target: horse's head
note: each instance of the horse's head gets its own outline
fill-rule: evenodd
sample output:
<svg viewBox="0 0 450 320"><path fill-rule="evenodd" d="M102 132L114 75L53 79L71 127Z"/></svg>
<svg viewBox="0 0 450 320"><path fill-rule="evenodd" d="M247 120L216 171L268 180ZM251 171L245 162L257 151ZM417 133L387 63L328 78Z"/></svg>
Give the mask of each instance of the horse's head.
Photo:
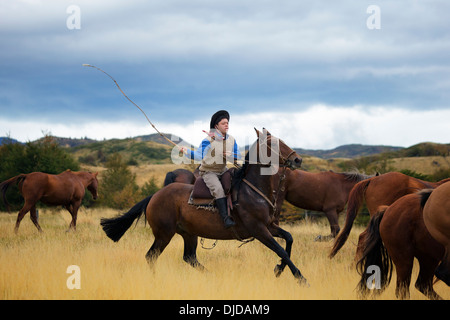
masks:
<svg viewBox="0 0 450 320"><path fill-rule="evenodd" d="M94 200L96 200L98 196L97 189L98 191L98 182L97 175L98 177L98 172L94 173L91 173L92 177L92 179L87 188L90 192L92 195Z"/></svg>
<svg viewBox="0 0 450 320"><path fill-rule="evenodd" d="M281 167L287 167L294 170L301 167L302 159L293 149L286 145L284 141L272 135L264 128L262 133L255 128L258 138L258 143L259 147L264 152L259 152L260 156L262 155L262 158L266 155L268 160L270 160L272 165L277 164ZM273 163L277 156L278 158L278 163ZM261 159L259 161L264 161L265 159Z"/></svg>

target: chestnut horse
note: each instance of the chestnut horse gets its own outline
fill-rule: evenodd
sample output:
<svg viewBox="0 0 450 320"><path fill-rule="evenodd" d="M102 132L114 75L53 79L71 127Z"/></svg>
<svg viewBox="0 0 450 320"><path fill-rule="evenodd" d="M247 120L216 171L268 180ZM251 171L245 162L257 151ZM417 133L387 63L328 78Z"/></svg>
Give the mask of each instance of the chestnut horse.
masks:
<svg viewBox="0 0 450 320"><path fill-rule="evenodd" d="M357 183L351 191L349 195L346 220L343 228L336 238L330 254L330 258L334 257L346 241L353 225L354 220L365 199L365 201L371 217L375 213L379 206L386 205L390 205L403 196L409 194L414 193L420 190L430 188L434 188L450 180L450 178L445 179L435 183L425 181L405 175L399 172L389 172ZM362 243L365 233L360 234L359 244Z"/></svg>
<svg viewBox="0 0 450 320"><path fill-rule="evenodd" d="M423 195L423 200L424 206L423 210L424 222L431 235L441 244L445 247L445 255L442 261L436 271L436 276L450 286L450 182L441 185L431 192Z"/></svg>
<svg viewBox="0 0 450 320"><path fill-rule="evenodd" d="M176 233L180 234L184 240L184 250L183 259L193 267L204 268L198 261L196 256L197 242L197 237L226 240L255 238L277 254L282 259L281 264L276 266L275 272L278 277L287 264L295 278L302 284L306 283L306 280L290 258L291 247L293 242L291 234L279 227L277 223L280 201L274 209L273 202L274 193L277 195L283 179L278 179L276 175L264 175L262 169L267 169L268 163L262 163L258 155L256 162L249 160L249 154L256 151L259 156L259 149L269 155L275 155L279 162L281 167L293 169L299 168L302 160L297 154L282 141L268 134L263 134L255 129L259 137L246 157L246 161L241 169L237 170L236 177L240 178L238 192L239 204L233 207L231 214L236 222L236 226L226 229L219 215L206 210L199 210L187 202L193 189L193 184L172 183L138 203L126 213L115 218L101 219L101 224L107 236L113 240L118 241L135 220L141 216L144 211L155 238L153 243L146 255L147 262L152 266ZM286 240L286 250L273 238L280 237ZM278 152L269 147L278 142ZM254 188L244 181L250 182Z"/></svg>
<svg viewBox="0 0 450 320"><path fill-rule="evenodd" d="M67 170L57 175L55 175L39 172L35 172L27 174L21 174L1 183L0 188L3 194L3 200L9 211L9 205L6 199L6 192L9 186L14 183L18 183L19 191L22 195L25 201L23 208L19 211L15 227L15 231L17 234L21 220L29 210L30 212L30 217L39 232L43 232L38 222L36 211L36 204L39 200L45 204L52 206L63 205L71 214L72 220L69 226L69 230L76 230L77 213L85 193L86 188L90 191L94 199L97 199L97 194L98 182L97 177L98 173L82 172L74 172Z"/></svg>
<svg viewBox="0 0 450 320"><path fill-rule="evenodd" d="M355 184L371 177L357 173L336 173L331 171L315 173L311 173L300 170L288 171L286 185L286 193L285 200L295 206L303 209L324 212L329 222L331 230L331 234L327 236L319 236L315 239L321 241L326 241L336 237L340 230L338 222L338 214L343 211L347 202L349 194Z"/></svg>
<svg viewBox="0 0 450 320"><path fill-rule="evenodd" d="M414 257L418 259L420 270L415 285L418 290L430 299L442 299L433 289L433 279L435 270L444 254L444 247L431 236L424 223L421 202L423 195L419 194L410 194L402 197L389 206L381 206L376 214L372 216L366 231L366 240L362 246L363 256L357 264L358 271L361 275L361 280L358 286L360 293L365 297L369 291L367 280L372 277L373 271L367 269L371 266L378 266L380 270L379 276L380 292L374 290L374 294L382 292L390 283L393 262L396 268L397 277L396 296L401 299L409 299L409 293Z"/></svg>

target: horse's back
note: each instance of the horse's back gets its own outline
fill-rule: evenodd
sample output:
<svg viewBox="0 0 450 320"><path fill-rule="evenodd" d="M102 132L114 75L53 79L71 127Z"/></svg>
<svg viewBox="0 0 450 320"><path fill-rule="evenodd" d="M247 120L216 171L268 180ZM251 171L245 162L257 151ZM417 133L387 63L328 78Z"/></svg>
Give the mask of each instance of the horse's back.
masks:
<svg viewBox="0 0 450 320"><path fill-rule="evenodd" d="M79 182L71 172L67 171L57 175L56 175L39 172L35 172L28 174L22 185L22 195L30 197L38 197L43 202L49 205L64 205L69 203L75 196L82 197L84 194L84 186L82 190Z"/></svg>
<svg viewBox="0 0 450 320"><path fill-rule="evenodd" d="M407 194L417 191L418 189L411 186L411 177L398 172L390 172L371 178L365 193L365 199L369 212L373 213L379 205L391 205L398 199Z"/></svg>
<svg viewBox="0 0 450 320"><path fill-rule="evenodd" d="M189 195L193 188L193 185L175 182L164 187L155 193L147 206L146 215L150 225L155 224L163 224L170 221L176 221L180 208L183 204L187 205Z"/></svg>
<svg viewBox="0 0 450 320"><path fill-rule="evenodd" d="M45 192L46 189L48 184L49 175L45 173L39 172L34 172L27 174L25 179L21 182L20 188L22 193L27 194L25 193Z"/></svg>
<svg viewBox="0 0 450 320"><path fill-rule="evenodd" d="M193 189L193 185L175 182L161 189L153 195L146 209L146 216L154 234L172 234L176 232L181 232L206 238L219 239L231 239L235 237L231 230L225 229L222 221L218 213L203 209L198 209L194 206L188 203L189 197Z"/></svg>

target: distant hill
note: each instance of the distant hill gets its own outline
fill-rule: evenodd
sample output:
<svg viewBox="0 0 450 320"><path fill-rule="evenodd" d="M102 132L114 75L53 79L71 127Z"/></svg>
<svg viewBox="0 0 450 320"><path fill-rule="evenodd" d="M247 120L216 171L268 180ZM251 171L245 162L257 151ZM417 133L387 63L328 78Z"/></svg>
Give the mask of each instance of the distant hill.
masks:
<svg viewBox="0 0 450 320"><path fill-rule="evenodd" d="M65 148L77 158L82 163L92 165L101 165L107 160L108 156L116 152L120 153L129 164L154 163L171 163L170 157L172 145L157 133L148 135L138 136L133 138L104 140L100 141L87 138L75 139L77 138L52 137L59 145ZM380 155L391 159L396 158L440 156L450 156L450 144L443 144L428 142L423 142L407 148L391 146L353 144L345 145L329 150L315 150L311 149L293 148L296 152L303 156L310 156L327 160L339 158L355 159ZM186 145L191 145L181 138L165 133L164 134L176 143L182 142ZM6 137L0 137L0 145L8 141L22 143L14 139Z"/></svg>
<svg viewBox="0 0 450 320"><path fill-rule="evenodd" d="M170 146L172 146L172 144L168 142L165 138L158 134L152 134L148 135L145 135L132 138L138 141L150 141ZM185 141L181 138L177 136L173 135L169 133L163 133L163 134L176 144L183 142L187 144L187 145L191 145Z"/></svg>
<svg viewBox="0 0 450 320"><path fill-rule="evenodd" d="M72 148L97 142L99 141L87 138L76 139L78 138L72 138L56 137L52 136L52 139L59 145L66 148ZM42 140L45 138L40 138L42 139L35 140L38 141Z"/></svg>
<svg viewBox="0 0 450 320"><path fill-rule="evenodd" d="M12 138L6 137L0 137L0 146L6 143L21 143L17 140Z"/></svg>
<svg viewBox="0 0 450 320"><path fill-rule="evenodd" d="M428 142L423 142L401 150L397 153L399 157L418 157L439 156L450 156L450 144L443 144Z"/></svg>
<svg viewBox="0 0 450 320"><path fill-rule="evenodd" d="M388 152L395 152L403 149L402 147L386 146L380 145L376 145L348 144L350 145L345 145L329 150L316 150L296 148L294 150L298 153L302 155L308 155L324 159L339 158L354 158L368 156Z"/></svg>

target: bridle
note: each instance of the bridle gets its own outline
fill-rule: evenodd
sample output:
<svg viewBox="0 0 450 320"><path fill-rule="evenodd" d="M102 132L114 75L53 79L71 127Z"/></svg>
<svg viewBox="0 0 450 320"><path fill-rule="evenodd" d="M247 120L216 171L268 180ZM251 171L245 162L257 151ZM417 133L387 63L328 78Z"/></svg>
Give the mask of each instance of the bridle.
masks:
<svg viewBox="0 0 450 320"><path fill-rule="evenodd" d="M271 145L269 145L268 141L270 136L269 136L259 144L260 147L264 145L266 145L267 149L270 150L271 154L273 154L277 155L282 162L279 166L280 167L289 168L293 170L297 169L294 166L293 160L289 159L293 156L292 155L296 153L295 151L289 148L292 151L286 156L288 157L284 157L282 153L279 152L272 149ZM257 162L256 164L269 165L258 161ZM277 138L279 142L281 140ZM258 141L260 140L259 138Z"/></svg>
<svg viewBox="0 0 450 320"><path fill-rule="evenodd" d="M282 164L278 166L283 168L282 172L279 172L279 178L278 185L277 189L272 191L272 193L274 196L274 201L270 200L268 196L266 195L260 190L245 178L241 180L246 183L250 188L261 196L269 204L272 209L271 218L272 221L277 212L277 204L280 193L285 191L286 169L289 168L295 171L293 160L289 159L293 156L292 155L296 153L292 148L291 151L286 158L280 152L274 151L268 143L268 139L264 139L266 140L259 144L260 147L265 144L269 150L275 154L282 160ZM257 163L252 164L268 165L257 161ZM251 162L248 160L244 160L246 161Z"/></svg>

